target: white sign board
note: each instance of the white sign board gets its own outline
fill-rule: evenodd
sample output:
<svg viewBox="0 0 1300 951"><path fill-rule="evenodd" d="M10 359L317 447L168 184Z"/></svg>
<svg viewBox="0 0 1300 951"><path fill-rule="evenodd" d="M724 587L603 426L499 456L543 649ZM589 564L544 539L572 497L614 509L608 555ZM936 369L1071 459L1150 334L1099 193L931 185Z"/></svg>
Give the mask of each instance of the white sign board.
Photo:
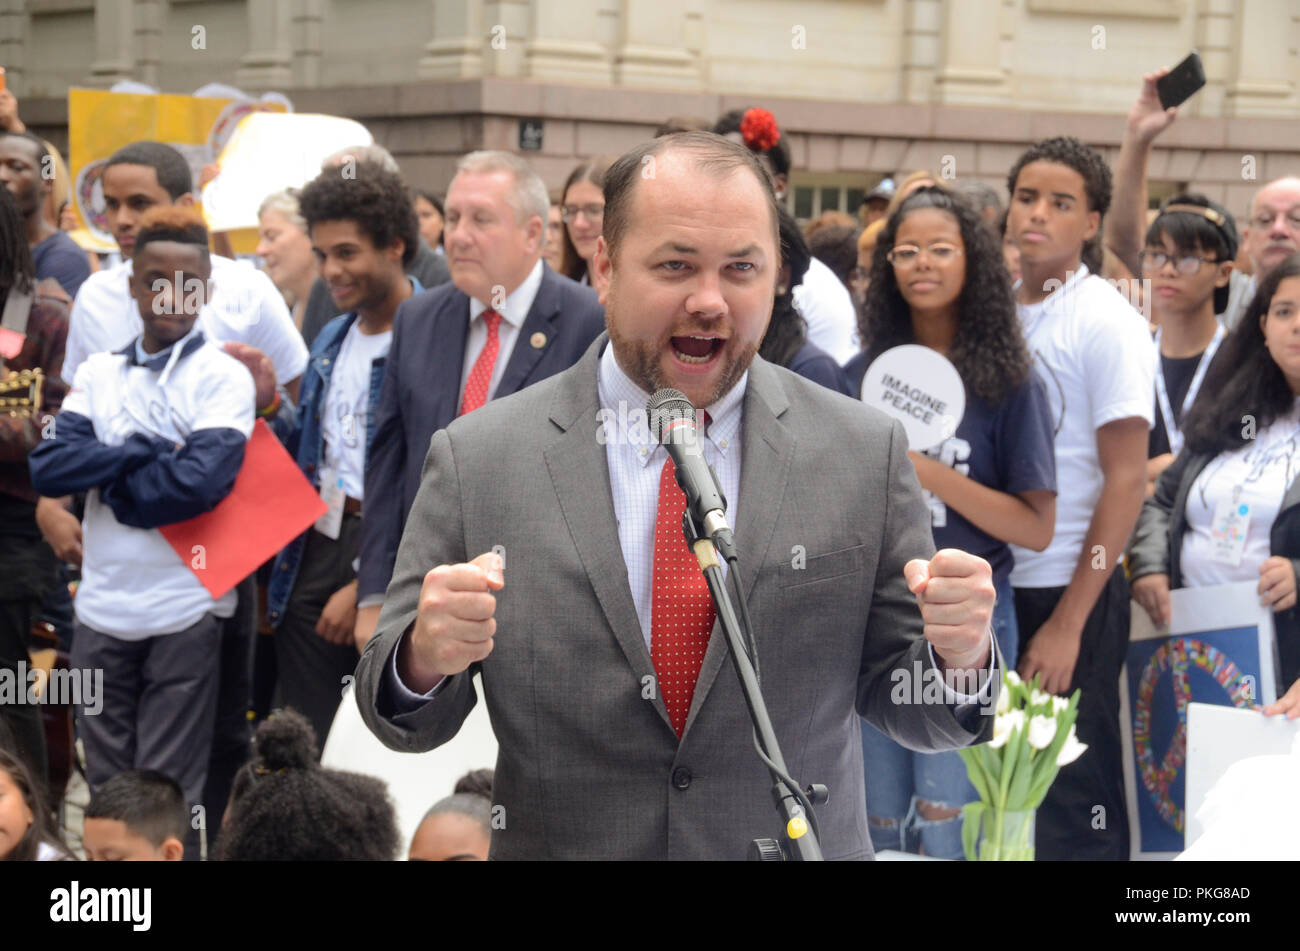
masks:
<svg viewBox="0 0 1300 951"><path fill-rule="evenodd" d="M334 116L296 113L290 114L258 112L242 118L219 155L220 174L202 191L202 202L210 231L224 231L258 227L257 211L262 201L272 193L291 187L300 187L320 174L322 160L341 149L372 144L374 139L365 127L354 120Z"/></svg>
<svg viewBox="0 0 1300 951"><path fill-rule="evenodd" d="M910 344L888 349L872 362L864 375L860 394L863 402L900 421L908 437L908 449L920 452L937 446L955 433L965 410L965 388L955 366L942 355L929 347Z"/></svg>

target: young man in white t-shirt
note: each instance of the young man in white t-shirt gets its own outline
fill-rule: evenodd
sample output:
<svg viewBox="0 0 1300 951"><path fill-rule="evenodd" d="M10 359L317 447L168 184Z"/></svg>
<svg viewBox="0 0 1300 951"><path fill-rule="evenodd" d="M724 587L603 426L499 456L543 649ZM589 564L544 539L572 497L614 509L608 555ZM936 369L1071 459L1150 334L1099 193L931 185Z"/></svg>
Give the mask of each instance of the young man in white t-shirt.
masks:
<svg viewBox="0 0 1300 951"><path fill-rule="evenodd" d="M1097 235L1111 196L1110 172L1099 154L1074 138L1051 138L1033 144L1014 165L1007 180L1011 198L1006 229L1020 250L1022 278L1015 291L1028 344L1047 389L1054 418L1058 493L1055 535L1042 553L1012 546L1016 561L1012 574L1022 646L1019 673L1028 680L1038 674L1045 691L1065 695L1082 690L1077 726L1079 739L1090 747L1078 760L1062 769L1037 815L1037 855L1042 858L1125 859L1128 853L1120 735L1118 681L1129 629L1129 590L1120 560L1143 502L1148 431L1152 421L1154 351L1146 321L1115 288L1091 271L1085 260L1101 256Z"/></svg>
<svg viewBox="0 0 1300 951"><path fill-rule="evenodd" d="M298 204L334 303L345 312L328 323L314 340L301 394L297 426L287 444L305 474L318 488L331 510L276 557L268 593L268 617L275 630L279 704L296 709L311 721L322 748L340 700L343 680L353 673L359 658L354 642L358 584L356 576L367 453L398 305L421 289L406 272L418 244L418 220L402 178L372 163L360 163L352 176L333 166L303 188Z"/></svg>
<svg viewBox="0 0 1300 951"><path fill-rule="evenodd" d="M102 709L77 708L91 791L125 769L157 769L178 781L191 807L202 803L217 704L222 623L235 610L235 591L214 600L191 567L157 530L162 526L188 520L214 508L232 489L254 421L255 387L249 369L206 339L196 324L211 274L207 230L193 210L161 207L144 218L134 249L130 289L142 322L142 334L118 352L95 354L82 363L55 423L55 434L31 453L33 487L48 497L86 491L82 580L75 602L76 625L71 658L74 668L103 670ZM186 847L197 858L197 834Z"/></svg>

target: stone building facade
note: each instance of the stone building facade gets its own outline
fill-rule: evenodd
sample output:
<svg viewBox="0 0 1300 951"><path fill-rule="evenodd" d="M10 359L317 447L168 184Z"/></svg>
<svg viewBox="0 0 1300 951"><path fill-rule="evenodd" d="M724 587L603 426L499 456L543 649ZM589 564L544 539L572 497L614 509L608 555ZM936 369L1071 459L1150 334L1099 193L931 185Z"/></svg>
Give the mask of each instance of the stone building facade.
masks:
<svg viewBox="0 0 1300 951"><path fill-rule="evenodd" d="M621 151L646 136L668 115L715 117L728 108L761 104L774 112L793 145L795 197L802 217L828 207L855 208L859 194L882 176L925 166L949 178L979 178L1002 189L1006 167L1029 140L1048 134L1074 134L1113 155L1143 72L1178 62L1193 47L1201 52L1209 81L1159 143L1150 171L1155 194L1188 185L1224 202L1241 216L1257 183L1300 169L1300 0L491 0L1 0L0 57L30 125L59 145L66 141L66 89L75 86L105 87L125 78L171 92L188 92L207 82L229 82L249 91L283 90L300 110L358 118L397 155L413 184L445 189L456 156L472 148L540 146L527 154L553 188L583 156Z"/></svg>

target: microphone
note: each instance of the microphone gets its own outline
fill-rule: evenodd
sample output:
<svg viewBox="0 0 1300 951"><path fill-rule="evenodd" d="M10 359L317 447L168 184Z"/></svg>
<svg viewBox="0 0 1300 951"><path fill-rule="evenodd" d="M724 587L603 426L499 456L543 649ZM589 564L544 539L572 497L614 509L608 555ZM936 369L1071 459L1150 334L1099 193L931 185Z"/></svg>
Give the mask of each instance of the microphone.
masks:
<svg viewBox="0 0 1300 951"><path fill-rule="evenodd" d="M665 446L675 466L676 481L687 497L687 512L701 532L729 559L735 556L734 538L725 518L726 502L715 473L702 454L695 407L679 390L664 388L657 391L647 403L647 414L651 428L658 442Z"/></svg>

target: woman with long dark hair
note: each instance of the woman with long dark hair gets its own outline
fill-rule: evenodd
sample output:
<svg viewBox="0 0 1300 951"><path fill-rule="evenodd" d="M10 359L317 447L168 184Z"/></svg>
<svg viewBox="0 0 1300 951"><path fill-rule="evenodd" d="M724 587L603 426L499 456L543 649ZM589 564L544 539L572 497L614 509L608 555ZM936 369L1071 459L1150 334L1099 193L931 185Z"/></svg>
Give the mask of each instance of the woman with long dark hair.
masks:
<svg viewBox="0 0 1300 951"><path fill-rule="evenodd" d="M782 207L778 206L782 269L777 284L771 318L759 351L760 357L845 395L853 395L844 372L831 356L808 340L807 324L795 306L794 290L802 281L809 267L812 256L807 243L795 219Z"/></svg>
<svg viewBox="0 0 1300 951"><path fill-rule="evenodd" d="M1154 495L1144 503L1129 554L1133 596L1159 627L1170 619L1170 589L1255 580L1262 601L1273 608L1279 652L1279 688L1294 683L1300 672L1300 622L1295 613L1297 562L1300 557L1300 358L1300 255L1292 255L1267 274L1206 375L1202 391L1214 397L1193 402L1183 423L1183 449L1157 481ZM1295 685L1279 708L1300 710L1300 685Z"/></svg>
<svg viewBox="0 0 1300 951"><path fill-rule="evenodd" d="M978 213L943 187L920 186L897 206L879 235L859 326L866 350L844 367L857 393L870 363L887 350L910 343L934 348L954 365L965 387L966 409L954 432L938 446L921 453L909 451L931 512L932 530L936 547L961 549L985 558L992 565L997 596L993 625L1006 669L1014 669L1019 639L1009 578L1013 559L1008 543L1042 551L1051 541L1055 523L1055 463L1052 421L1045 387L1034 374L997 239ZM977 798L957 753L922 755L912 753L863 722L870 832L876 849L920 847L927 855L960 858L960 806Z"/></svg>

